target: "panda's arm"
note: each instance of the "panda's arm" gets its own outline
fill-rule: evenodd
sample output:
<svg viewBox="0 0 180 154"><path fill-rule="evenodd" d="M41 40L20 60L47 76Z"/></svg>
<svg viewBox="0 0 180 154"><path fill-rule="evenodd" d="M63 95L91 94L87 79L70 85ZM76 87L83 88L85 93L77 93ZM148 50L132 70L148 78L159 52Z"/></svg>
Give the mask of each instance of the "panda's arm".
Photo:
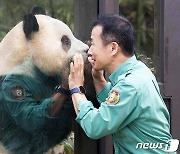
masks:
<svg viewBox="0 0 180 154"><path fill-rule="evenodd" d="M28 132L32 133L36 131L39 131L44 125L47 120L52 120L57 118L49 116L49 109L50 105L54 102L54 99L52 98L45 99L40 101L39 103L34 100L31 92L27 86L23 81L19 79L15 76L11 76L10 78L7 78L3 81L2 86L2 98L5 112L12 117L15 123L21 128L22 128Z"/></svg>

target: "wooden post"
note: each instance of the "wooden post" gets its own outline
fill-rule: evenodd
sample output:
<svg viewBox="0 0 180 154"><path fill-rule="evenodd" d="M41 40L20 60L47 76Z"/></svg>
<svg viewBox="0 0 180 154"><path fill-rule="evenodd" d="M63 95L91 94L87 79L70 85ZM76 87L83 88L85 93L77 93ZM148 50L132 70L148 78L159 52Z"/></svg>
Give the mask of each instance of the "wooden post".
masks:
<svg viewBox="0 0 180 154"><path fill-rule="evenodd" d="M75 22L74 33L75 37L83 41L85 41L89 40L91 33L92 26L91 28L91 26L93 21L96 19L97 15L97 0L76 0L74 4L74 24ZM93 140L87 137L86 135L80 126L75 121L74 126L75 139L74 148L74 153L77 154L98 154L98 149L99 141L97 140Z"/></svg>
<svg viewBox="0 0 180 154"><path fill-rule="evenodd" d="M119 14L119 5L118 0L99 0L99 15L106 14ZM100 149L99 153L102 154L113 154L113 146L112 137L110 134L109 136L103 137L100 141ZM106 72L106 79L108 79L108 75L109 76Z"/></svg>
<svg viewBox="0 0 180 154"><path fill-rule="evenodd" d="M75 36L83 41L85 41L89 39L90 37L92 25L92 22L96 19L98 11L97 6L97 0L76 0L74 4L74 18L75 28L74 32Z"/></svg>
<svg viewBox="0 0 180 154"><path fill-rule="evenodd" d="M164 36L163 34L163 39L164 43L161 45L163 45L164 53L164 75L164 92L163 90L164 96L172 98L171 99L170 105L171 115L171 131L173 138L178 139L180 139L180 125L179 121L180 113L179 111L180 107L180 98L179 94L180 88L179 89L180 77L180 70L178 66L180 65L180 45L179 40L180 32L179 28L180 26L180 22L177 17L180 13L180 9L179 8L180 4L180 0L173 0L173 2L170 0L164 0L164 13L163 11L164 19L164 26L160 28L163 30ZM178 154L180 151L180 147L177 152Z"/></svg>
<svg viewBox="0 0 180 154"><path fill-rule="evenodd" d="M114 13L115 14L119 14L119 5L118 0L99 0L99 15L104 14L109 14Z"/></svg>

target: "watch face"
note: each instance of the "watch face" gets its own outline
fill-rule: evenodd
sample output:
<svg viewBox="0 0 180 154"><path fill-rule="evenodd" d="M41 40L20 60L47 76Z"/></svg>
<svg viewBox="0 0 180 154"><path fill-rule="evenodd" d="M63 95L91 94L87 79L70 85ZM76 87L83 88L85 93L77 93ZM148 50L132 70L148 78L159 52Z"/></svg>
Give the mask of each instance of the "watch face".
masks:
<svg viewBox="0 0 180 154"><path fill-rule="evenodd" d="M85 88L82 86L79 87L79 88L82 94L83 92L85 95L86 91Z"/></svg>

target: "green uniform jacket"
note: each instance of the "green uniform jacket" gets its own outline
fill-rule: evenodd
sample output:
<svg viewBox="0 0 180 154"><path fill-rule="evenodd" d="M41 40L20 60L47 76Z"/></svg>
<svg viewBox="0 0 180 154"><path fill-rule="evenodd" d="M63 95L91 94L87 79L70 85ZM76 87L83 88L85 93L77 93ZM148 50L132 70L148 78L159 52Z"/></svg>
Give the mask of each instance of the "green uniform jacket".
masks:
<svg viewBox="0 0 180 154"><path fill-rule="evenodd" d="M148 68L141 62L136 60L136 56L133 56L116 69L109 77L110 81L102 90L101 92L97 94L97 98L100 104L99 109L95 108L90 101L78 101L79 108L79 112L76 119L80 124L83 129L87 135L91 138L97 139L107 135L112 134L115 151L115 154L131 154L129 153L137 154L161 154L166 153L165 148L169 139L171 139L170 128L170 119L168 111L164 102L160 94L160 91L156 80L154 76ZM146 144L143 149L143 143L147 143Z"/></svg>
<svg viewBox="0 0 180 154"><path fill-rule="evenodd" d="M59 117L49 117L48 111L50 104L55 101L51 98L54 92L55 86L60 82L55 78L49 77L42 73L39 69L35 67L33 77L24 75L12 74L6 75L3 80L1 87L0 100L0 105L2 120L2 142L8 150L9 150L14 154L41 154L45 151L65 138L70 131L70 127L69 120L71 111L70 107L65 106L59 115Z"/></svg>

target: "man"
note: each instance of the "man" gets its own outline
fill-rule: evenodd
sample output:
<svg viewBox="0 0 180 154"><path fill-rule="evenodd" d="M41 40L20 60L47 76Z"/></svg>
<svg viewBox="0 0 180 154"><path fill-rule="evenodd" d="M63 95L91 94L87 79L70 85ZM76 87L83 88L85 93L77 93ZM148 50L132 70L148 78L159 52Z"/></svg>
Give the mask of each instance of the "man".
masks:
<svg viewBox="0 0 180 154"><path fill-rule="evenodd" d="M69 86L72 97L73 103L77 116L76 120L81 126L89 138L97 139L107 135L112 134L115 151L115 154L142 153L144 154L167 153L165 147L169 139L171 139L170 128L170 119L168 111L164 102L161 96L157 82L154 76L148 68L141 62L137 60L134 54L133 47L134 43L133 28L130 22L126 19L117 15L106 15L101 17L96 21L94 22L91 37L91 46L88 52L89 56L88 58L93 67L92 72L93 78L98 100L100 104L99 109L95 108L90 101L87 100L83 88L84 78L83 71L84 63L81 55L76 54L74 58L74 63L71 63L70 67L71 69L69 77ZM103 70L110 74L109 78L110 82L106 81L103 75ZM154 145L158 147L151 147L148 145ZM138 143L142 143L140 148ZM145 147L143 143L149 143L145 145Z"/></svg>

